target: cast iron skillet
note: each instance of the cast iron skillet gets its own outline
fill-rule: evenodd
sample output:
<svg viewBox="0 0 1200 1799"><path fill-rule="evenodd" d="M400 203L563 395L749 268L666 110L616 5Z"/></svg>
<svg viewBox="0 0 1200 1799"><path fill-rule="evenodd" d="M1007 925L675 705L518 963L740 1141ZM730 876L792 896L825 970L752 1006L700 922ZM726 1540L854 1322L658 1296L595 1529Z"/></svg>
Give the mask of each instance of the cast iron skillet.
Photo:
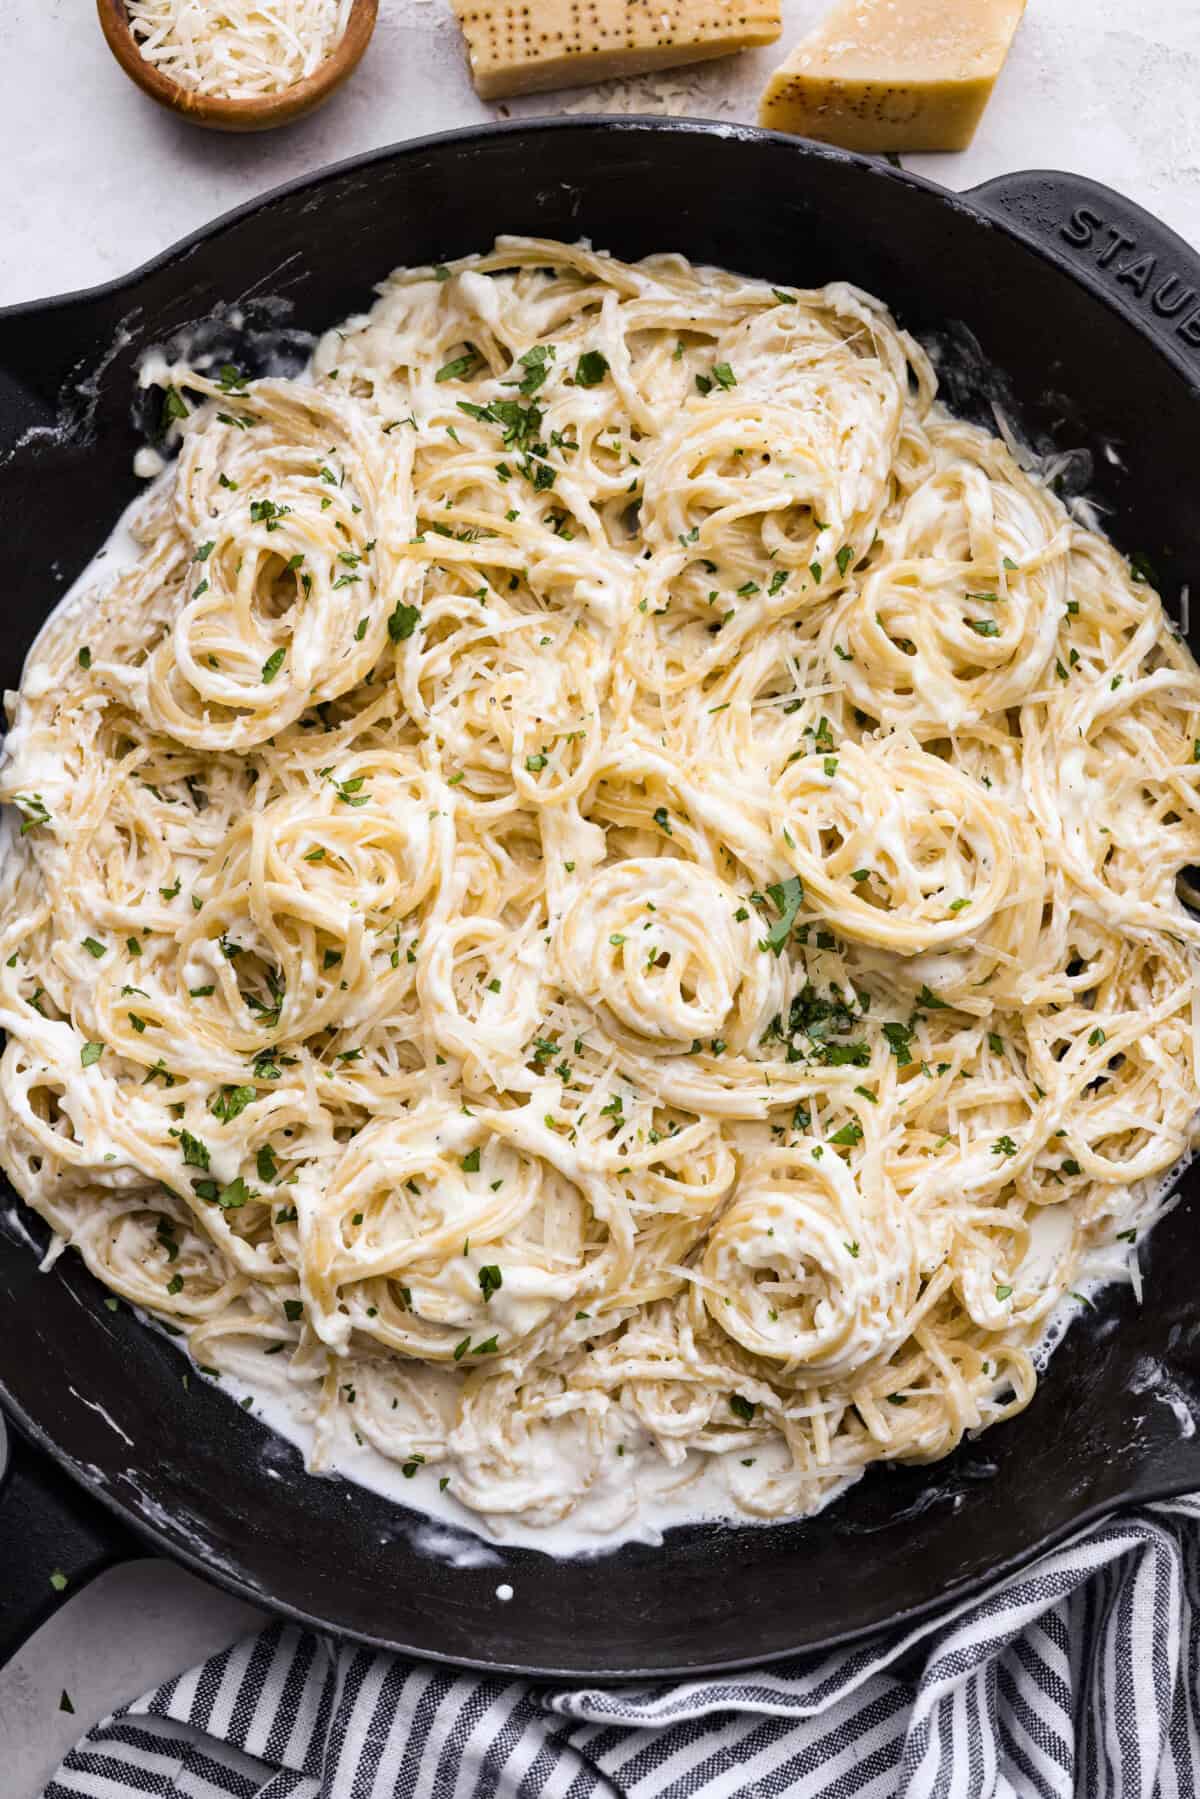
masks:
<svg viewBox="0 0 1200 1799"><path fill-rule="evenodd" d="M133 374L140 352L205 319L214 345L252 369L291 332L317 331L368 303L372 284L397 264L444 259L487 245L498 230L590 239L627 258L668 247L790 286L848 277L887 299L907 326L926 334L960 323L1011 381L1008 402L1036 441L1080 452L1071 465L1104 507L1117 544L1150 555L1169 601L1200 563L1200 388L1200 259L1164 227L1117 195L1075 176L1027 173L990 182L963 199L864 158L725 124L630 119L557 121L439 136L356 159L228 215L123 282L0 315L0 681L14 687L33 632L136 489L130 466L144 425ZM8 1194L0 1228L0 1392L19 1431L103 1503L88 1510L60 1477L36 1491L32 1461L16 1476L17 1525L28 1530L29 1567L4 1570L13 1632L33 1581L44 1596L50 1566L83 1576L101 1560L114 1516L165 1552L277 1610L369 1642L477 1665L598 1679L732 1667L850 1638L960 1596L1114 1506L1200 1487L1200 1440L1180 1433L1200 1395L1195 1305L1200 1257L1189 1191L1145 1252L1146 1305L1115 1289L1070 1332L1029 1410L930 1470L880 1470L817 1520L762 1529L694 1527L593 1560L556 1562L536 1551L501 1551L491 1566L461 1567L418 1548L414 1516L340 1480L307 1478L294 1451L205 1382L183 1389L178 1351L104 1296L73 1255L40 1276L31 1247L45 1232ZM946 362L951 401L980 415L992 391L977 359ZM494 1598L500 1580L516 1590L509 1605Z"/></svg>

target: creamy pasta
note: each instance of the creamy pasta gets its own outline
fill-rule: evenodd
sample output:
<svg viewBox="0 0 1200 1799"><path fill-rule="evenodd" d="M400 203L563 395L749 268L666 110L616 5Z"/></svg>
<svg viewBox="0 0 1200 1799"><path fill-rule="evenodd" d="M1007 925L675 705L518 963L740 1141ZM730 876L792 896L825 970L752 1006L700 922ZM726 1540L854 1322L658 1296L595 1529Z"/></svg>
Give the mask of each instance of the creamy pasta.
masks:
<svg viewBox="0 0 1200 1799"><path fill-rule="evenodd" d="M490 254L392 276L372 310L324 338L305 378L245 381L235 368L170 370L165 406L179 454L136 513L134 564L52 617L27 661L0 782L20 822L3 867L1 1153L13 1184L114 1292L185 1333L196 1362L305 1395L323 1445L343 1426L403 1467L415 1505L436 1483L478 1514L545 1526L567 1518L626 1455L628 1512L647 1468L685 1483L715 1469L729 1516L807 1514L875 1461L932 1460L1031 1399L1034 1349L1089 1251L1138 1230L1194 1133L1198 1084L1197 923L1179 872L1200 858L1200 676L1149 582L991 435L941 409L929 360L875 299L844 284L792 292L664 255L630 266L577 245L504 238ZM1055 1222L1055 1254L1031 1254L1040 1218Z"/></svg>

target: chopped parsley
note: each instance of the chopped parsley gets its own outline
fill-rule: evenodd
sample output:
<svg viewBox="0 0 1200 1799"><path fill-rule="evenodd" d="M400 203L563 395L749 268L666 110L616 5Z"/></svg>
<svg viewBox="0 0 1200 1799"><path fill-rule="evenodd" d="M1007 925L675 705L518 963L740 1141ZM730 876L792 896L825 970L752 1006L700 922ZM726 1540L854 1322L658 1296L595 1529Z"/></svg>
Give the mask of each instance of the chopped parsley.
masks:
<svg viewBox="0 0 1200 1799"><path fill-rule="evenodd" d="M269 498L251 501L250 514L252 522L265 523L268 534L281 528L281 520L292 513L292 508L286 505L280 505Z"/></svg>
<svg viewBox="0 0 1200 1799"><path fill-rule="evenodd" d="M728 362L722 362L713 366L709 375L697 373L695 377L695 384L698 391L703 397L713 392L714 387L727 391L736 385L736 378L732 369Z"/></svg>
<svg viewBox="0 0 1200 1799"><path fill-rule="evenodd" d="M502 1271L498 1265L483 1265L479 1271L478 1279L484 1302L489 1302L492 1294L500 1289L503 1283Z"/></svg>
<svg viewBox="0 0 1200 1799"><path fill-rule="evenodd" d="M519 361L524 373L519 383L508 383L517 386L522 394L529 396L537 392L548 376L550 363L555 359L555 350L553 346L539 344L533 346L519 357Z"/></svg>
<svg viewBox="0 0 1200 1799"><path fill-rule="evenodd" d="M438 383L465 378L473 372L480 363L480 358L472 346L463 355L452 359L440 367L436 373L434 380Z"/></svg>
<svg viewBox="0 0 1200 1799"><path fill-rule="evenodd" d="M609 370L609 363L604 354L596 349L584 353L579 359L576 370L575 381L577 386L589 388L599 385Z"/></svg>
<svg viewBox="0 0 1200 1799"><path fill-rule="evenodd" d="M388 636L394 644L412 637L420 621L421 615L418 608L399 601L387 621Z"/></svg>
<svg viewBox="0 0 1200 1799"><path fill-rule="evenodd" d="M372 796L369 792L362 792L365 782L365 776L355 776L339 781L333 777L331 770L322 770L321 773L330 780L339 801L351 807L361 807L370 803Z"/></svg>
<svg viewBox="0 0 1200 1799"><path fill-rule="evenodd" d="M39 794L15 796L15 804L25 817L19 832L22 837L38 826L51 822L52 817Z"/></svg>
<svg viewBox="0 0 1200 1799"><path fill-rule="evenodd" d="M219 1121L227 1123L236 1118L257 1096L256 1089L250 1085L232 1086L227 1085L222 1087L215 1099L210 1102L210 1110Z"/></svg>
<svg viewBox="0 0 1200 1799"><path fill-rule="evenodd" d="M180 1143L185 1165L197 1167L205 1171L210 1168L210 1152L207 1145L200 1139L194 1136L186 1130L180 1132Z"/></svg>
<svg viewBox="0 0 1200 1799"><path fill-rule="evenodd" d="M247 1186L243 1178L239 1176L224 1187L216 1194L216 1203L224 1211L239 1209L255 1196Z"/></svg>
<svg viewBox="0 0 1200 1799"><path fill-rule="evenodd" d="M760 942L760 949L769 950L777 957L781 954L789 938L797 915L804 898L803 882L799 876L793 876L782 882L768 886L767 894L779 915Z"/></svg>

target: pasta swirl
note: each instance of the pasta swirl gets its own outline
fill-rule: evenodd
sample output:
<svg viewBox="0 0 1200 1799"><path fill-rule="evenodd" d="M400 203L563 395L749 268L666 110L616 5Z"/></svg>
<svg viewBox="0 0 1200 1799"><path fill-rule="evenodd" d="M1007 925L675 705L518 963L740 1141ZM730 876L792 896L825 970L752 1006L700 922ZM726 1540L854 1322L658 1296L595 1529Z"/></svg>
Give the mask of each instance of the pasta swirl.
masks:
<svg viewBox="0 0 1200 1799"><path fill-rule="evenodd" d="M1200 674L1148 581L991 435L944 412L928 359L877 301L842 284L793 293L664 254L630 266L585 247L514 238L448 267L399 270L294 381L182 366L162 374L175 458L132 516L133 552L49 618L13 698L0 789L11 810L0 943L0 1153L14 1185L115 1292L171 1325L205 1367L292 1397L323 1466L360 1444L398 1463L418 1505L441 1488L498 1529L633 1524L653 1494L744 1518L811 1512L875 1462L932 1459L1029 1402L1040 1335L1072 1286L1151 1218L1165 1177L1193 1145L1200 1094L1200 930L1192 869L1200 863Z"/></svg>

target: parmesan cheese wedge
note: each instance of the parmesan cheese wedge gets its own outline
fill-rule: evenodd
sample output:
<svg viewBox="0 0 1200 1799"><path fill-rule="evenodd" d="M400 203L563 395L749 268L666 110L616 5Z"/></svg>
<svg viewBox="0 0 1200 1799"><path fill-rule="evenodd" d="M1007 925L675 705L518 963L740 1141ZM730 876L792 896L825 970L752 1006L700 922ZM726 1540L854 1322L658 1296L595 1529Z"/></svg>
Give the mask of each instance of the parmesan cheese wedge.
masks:
<svg viewBox="0 0 1200 1799"><path fill-rule="evenodd" d="M840 0L819 28L802 41L771 78L760 104L761 125L866 152L959 150L968 146L1002 67L1024 8L1024 0Z"/></svg>
<svg viewBox="0 0 1200 1799"><path fill-rule="evenodd" d="M705 60L776 41L781 31L780 0L452 0L466 40L473 82L481 97L488 99L605 80Z"/></svg>

